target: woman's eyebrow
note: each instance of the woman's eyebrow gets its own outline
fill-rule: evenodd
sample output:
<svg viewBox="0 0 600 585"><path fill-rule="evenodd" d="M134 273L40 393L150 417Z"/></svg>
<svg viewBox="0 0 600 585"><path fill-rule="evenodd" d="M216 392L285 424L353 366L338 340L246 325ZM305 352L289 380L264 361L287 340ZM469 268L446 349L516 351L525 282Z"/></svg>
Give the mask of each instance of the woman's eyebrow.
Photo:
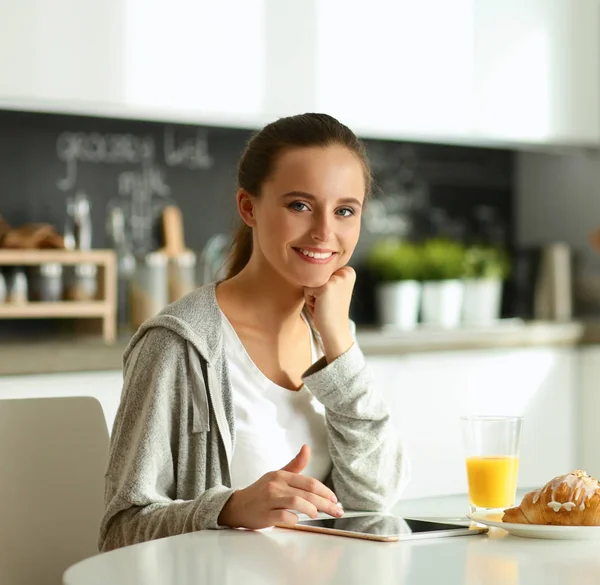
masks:
<svg viewBox="0 0 600 585"><path fill-rule="evenodd" d="M283 198L298 197L314 201L318 198L316 196L310 193L302 191L291 191L282 195ZM340 198L337 203L349 204L353 204L362 207L362 203L358 199L351 197L347 198Z"/></svg>
<svg viewBox="0 0 600 585"><path fill-rule="evenodd" d="M286 198L291 197L301 197L312 200L314 200L317 198L312 194L307 192L299 191L291 191L282 195L282 197Z"/></svg>

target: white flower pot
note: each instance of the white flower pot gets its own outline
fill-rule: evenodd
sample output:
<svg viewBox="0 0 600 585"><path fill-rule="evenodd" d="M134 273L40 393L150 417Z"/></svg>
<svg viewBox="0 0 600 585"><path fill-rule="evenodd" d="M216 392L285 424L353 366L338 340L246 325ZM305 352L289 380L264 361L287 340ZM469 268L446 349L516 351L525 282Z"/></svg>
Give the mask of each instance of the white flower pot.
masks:
<svg viewBox="0 0 600 585"><path fill-rule="evenodd" d="M460 324L462 312L464 287L462 281L458 280L445 280L441 281L428 281L423 283L422 314L422 320L424 324L430 325L434 325L446 328L452 328L456 327Z"/></svg>
<svg viewBox="0 0 600 585"><path fill-rule="evenodd" d="M502 294L502 281L498 279L469 279L464 281L464 292L463 323L470 325L485 325L490 324L499 319Z"/></svg>
<svg viewBox="0 0 600 585"><path fill-rule="evenodd" d="M399 281L379 284L376 290L379 317L382 324L395 326L403 330L411 330L416 327L418 320L418 315L421 296L421 283L414 281Z"/></svg>

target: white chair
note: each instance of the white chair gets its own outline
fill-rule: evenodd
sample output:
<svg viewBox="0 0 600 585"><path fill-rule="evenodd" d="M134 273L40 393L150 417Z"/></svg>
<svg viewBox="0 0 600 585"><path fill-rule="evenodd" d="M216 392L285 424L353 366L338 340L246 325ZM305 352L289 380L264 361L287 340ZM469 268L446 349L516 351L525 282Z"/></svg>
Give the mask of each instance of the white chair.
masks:
<svg viewBox="0 0 600 585"><path fill-rule="evenodd" d="M97 542L99 523L103 508L104 476L108 454L109 436L101 405L96 399L88 397L0 399L0 584L5 585L59 585L64 571L75 562L98 553Z"/></svg>

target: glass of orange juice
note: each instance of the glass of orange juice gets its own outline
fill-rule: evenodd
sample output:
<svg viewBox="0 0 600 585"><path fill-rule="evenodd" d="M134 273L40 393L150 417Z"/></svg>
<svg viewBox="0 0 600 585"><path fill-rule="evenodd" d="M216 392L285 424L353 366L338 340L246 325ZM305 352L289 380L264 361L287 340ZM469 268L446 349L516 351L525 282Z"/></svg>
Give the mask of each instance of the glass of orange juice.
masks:
<svg viewBox="0 0 600 585"><path fill-rule="evenodd" d="M470 505L471 513L480 510L500 509L513 506L515 502L519 461L519 450L522 422L522 417L514 416L463 416L461 422L466 458L466 464Z"/></svg>

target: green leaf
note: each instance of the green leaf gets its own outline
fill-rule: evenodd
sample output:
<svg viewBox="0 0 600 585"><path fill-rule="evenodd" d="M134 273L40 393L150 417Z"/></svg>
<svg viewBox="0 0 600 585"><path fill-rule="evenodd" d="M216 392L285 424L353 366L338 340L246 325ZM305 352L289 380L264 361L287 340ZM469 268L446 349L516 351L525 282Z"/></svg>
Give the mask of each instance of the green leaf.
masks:
<svg viewBox="0 0 600 585"><path fill-rule="evenodd" d="M423 264L423 256L422 247L418 245L393 238L387 238L379 241L372 247L367 257L367 264L380 280L390 282L408 280L421 280Z"/></svg>
<svg viewBox="0 0 600 585"><path fill-rule="evenodd" d="M503 280L507 278L510 272L510 262L507 254L503 249L489 246L472 246L467 249L465 255L465 277L477 279L499 279Z"/></svg>
<svg viewBox="0 0 600 585"><path fill-rule="evenodd" d="M463 278L465 274L465 247L462 243L450 240L439 238L427 240L423 245L424 257L424 262L423 279L436 281Z"/></svg>

